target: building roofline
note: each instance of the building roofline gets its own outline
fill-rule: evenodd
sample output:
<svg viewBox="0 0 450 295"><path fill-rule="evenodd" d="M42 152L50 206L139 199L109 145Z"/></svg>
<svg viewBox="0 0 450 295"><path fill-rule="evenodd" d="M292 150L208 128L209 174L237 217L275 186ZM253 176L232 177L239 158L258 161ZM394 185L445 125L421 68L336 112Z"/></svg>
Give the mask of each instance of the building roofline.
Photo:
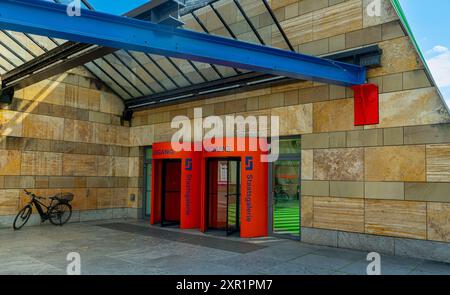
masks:
<svg viewBox="0 0 450 295"><path fill-rule="evenodd" d="M431 81L433 86L436 88L438 95L442 101L448 113L450 114L450 109L445 100L434 78L425 58L422 52L414 35L404 12L403 8L402 8L399 0L391 0L391 3L397 14L399 18L404 30L410 38L424 66L427 75Z"/></svg>

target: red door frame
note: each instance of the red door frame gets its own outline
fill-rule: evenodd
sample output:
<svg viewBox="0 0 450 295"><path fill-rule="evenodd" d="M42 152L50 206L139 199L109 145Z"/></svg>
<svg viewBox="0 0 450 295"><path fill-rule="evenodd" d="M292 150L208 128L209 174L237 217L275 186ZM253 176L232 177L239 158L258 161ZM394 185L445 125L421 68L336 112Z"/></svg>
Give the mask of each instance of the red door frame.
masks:
<svg viewBox="0 0 450 295"><path fill-rule="evenodd" d="M245 138L245 148L238 149L238 139L222 139L219 147L203 142L203 152L187 151L175 152L172 148L170 143L155 143L153 147L151 224L158 223L158 198L157 175L160 175L158 169L158 161L166 159L182 159L182 175L180 228L184 229L193 228L198 228L203 232L207 231L206 196L206 163L208 158L241 158L241 171L240 236L246 238L263 237L268 235L268 163L262 161L262 156L267 153L259 147L254 151L250 151L250 138ZM228 144L230 141L234 148Z"/></svg>

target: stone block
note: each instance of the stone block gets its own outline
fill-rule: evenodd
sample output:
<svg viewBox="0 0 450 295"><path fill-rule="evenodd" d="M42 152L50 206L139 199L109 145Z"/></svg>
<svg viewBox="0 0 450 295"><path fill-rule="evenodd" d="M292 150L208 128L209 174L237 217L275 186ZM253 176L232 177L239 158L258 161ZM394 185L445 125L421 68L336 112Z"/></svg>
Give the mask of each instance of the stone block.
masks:
<svg viewBox="0 0 450 295"><path fill-rule="evenodd" d="M5 176L4 179L4 187L8 189L33 189L35 186L35 180L33 176Z"/></svg>
<svg viewBox="0 0 450 295"><path fill-rule="evenodd" d="M66 84L55 81L47 80L39 82L25 88L24 89L24 99L51 104L64 105L65 101Z"/></svg>
<svg viewBox="0 0 450 295"><path fill-rule="evenodd" d="M63 175L68 176L97 176L97 165L96 156L92 155L79 155L65 154L63 157Z"/></svg>
<svg viewBox="0 0 450 295"><path fill-rule="evenodd" d="M424 70L417 70L415 71L404 72L403 75L403 84L404 90L414 89L419 88L431 87L432 86L428 77Z"/></svg>
<svg viewBox="0 0 450 295"><path fill-rule="evenodd" d="M450 143L450 124L449 123L445 124L431 125L422 126L404 127L404 144L422 144L445 143Z"/></svg>
<svg viewBox="0 0 450 295"><path fill-rule="evenodd" d="M372 235L363 234L359 233L343 232L338 232L338 247L341 248L360 250L368 252L376 252L382 254L390 255L394 255L395 251L394 242L394 237L388 237Z"/></svg>
<svg viewBox="0 0 450 295"><path fill-rule="evenodd" d="M405 200L418 201L441 202L450 202L450 183L430 183L418 182L416 183L413 182L409 183L405 183Z"/></svg>
<svg viewBox="0 0 450 295"><path fill-rule="evenodd" d="M89 111L89 121L105 124L111 124L111 115L106 113L99 112L93 111Z"/></svg>
<svg viewBox="0 0 450 295"><path fill-rule="evenodd" d="M364 27L368 27L389 22L396 20L398 17L394 9L389 0L381 0L381 14L378 16L372 16L367 13L368 6L372 3L374 3L370 0L363 0L363 25Z"/></svg>
<svg viewBox="0 0 450 295"><path fill-rule="evenodd" d="M129 169L128 164L129 166L129 161L127 157L113 157L112 160L112 176L121 177L128 177Z"/></svg>
<svg viewBox="0 0 450 295"><path fill-rule="evenodd" d="M0 150L0 175L20 175L21 173L21 153L20 151L12 150Z"/></svg>
<svg viewBox="0 0 450 295"><path fill-rule="evenodd" d="M22 136L23 123L23 113L8 110L0 109L0 135L3 136L14 136L18 137Z"/></svg>
<svg viewBox="0 0 450 295"><path fill-rule="evenodd" d="M450 144L445 145L428 145L426 148L427 177L427 182L450 182Z"/></svg>
<svg viewBox="0 0 450 295"><path fill-rule="evenodd" d="M364 150L360 148L349 148L347 149L340 149L318 150L314 151L314 180L345 180L362 181L364 177Z"/></svg>
<svg viewBox="0 0 450 295"><path fill-rule="evenodd" d="M334 132L329 134L330 147L333 148L345 148L347 145L347 136L346 132Z"/></svg>
<svg viewBox="0 0 450 295"><path fill-rule="evenodd" d="M383 129L383 137L384 145L387 146L403 145L404 141L404 136L403 127L397 127L395 128L391 128Z"/></svg>
<svg viewBox="0 0 450 295"><path fill-rule="evenodd" d="M317 133L315 134L308 134L302 135L302 148L307 149L318 149L329 148L329 134L327 133Z"/></svg>
<svg viewBox="0 0 450 295"><path fill-rule="evenodd" d="M3 189L1 190L0 191L0 216L3 215L13 215L17 214L19 202L19 190L15 189L9 189L7 190Z"/></svg>
<svg viewBox="0 0 450 295"><path fill-rule="evenodd" d="M279 108L272 109L271 114L273 116L279 116L280 132L280 136L289 135L296 135L301 134L312 133L312 104L304 104L302 105L298 105Z"/></svg>
<svg viewBox="0 0 450 295"><path fill-rule="evenodd" d="M364 198L364 183L362 182L340 181L331 181L330 184L330 196L334 197L347 198Z"/></svg>
<svg viewBox="0 0 450 295"><path fill-rule="evenodd" d="M381 129L373 129L369 130L359 130L347 132L347 146L350 147L362 147L379 146L383 145L383 130Z"/></svg>
<svg viewBox="0 0 450 295"><path fill-rule="evenodd" d="M100 107L99 111L105 113L107 113L117 115L122 115L122 113L124 109L124 105L122 99L118 97L114 94L104 91L101 92L100 103Z"/></svg>
<svg viewBox="0 0 450 295"><path fill-rule="evenodd" d="M22 155L21 171L22 175L50 176L58 176L62 175L62 154L46 152L23 152Z"/></svg>
<svg viewBox="0 0 450 295"><path fill-rule="evenodd" d="M303 186L302 187L302 195L311 196L329 196L329 182L327 181L302 181Z"/></svg>
<svg viewBox="0 0 450 295"><path fill-rule="evenodd" d="M383 55L381 57L381 63L384 67L369 69L367 73L369 78L398 73L410 71L419 69L423 67L422 63L417 57L417 53L412 43L408 37L403 37L381 42L378 44L383 51Z"/></svg>
<svg viewBox="0 0 450 295"><path fill-rule="evenodd" d="M446 123L450 122L450 116L446 110L442 101L434 88L422 88L420 89L381 94L380 97L380 124L376 126L380 128L421 125L436 124Z"/></svg>
<svg viewBox="0 0 450 295"><path fill-rule="evenodd" d="M365 182L365 198L370 199L377 199L398 200L405 200L404 183L402 182Z"/></svg>
<svg viewBox="0 0 450 295"><path fill-rule="evenodd" d="M25 137L45 139L56 140L62 140L64 137L64 120L63 118L44 116L32 114L25 114L23 122L23 136Z"/></svg>
<svg viewBox="0 0 450 295"><path fill-rule="evenodd" d="M357 232L364 232L364 199L317 197L314 200L314 227L317 228Z"/></svg>
<svg viewBox="0 0 450 295"><path fill-rule="evenodd" d="M301 175L302 180L312 180L313 178L313 150L302 150L301 155L302 160Z"/></svg>
<svg viewBox="0 0 450 295"><path fill-rule="evenodd" d="M366 200L365 205L365 232L370 234L409 238L420 239L426 239L427 226L426 225L426 202L420 202L394 201L390 200Z"/></svg>
<svg viewBox="0 0 450 295"><path fill-rule="evenodd" d="M346 44L347 48L354 48L379 42L381 41L382 35L381 26L374 26L367 28L347 33L346 36Z"/></svg>
<svg viewBox="0 0 450 295"><path fill-rule="evenodd" d="M302 229L301 227L301 241L305 243L320 245L333 247L337 247L337 235L338 235L337 231L333 230L318 229L314 228L303 227Z"/></svg>
<svg viewBox="0 0 450 295"><path fill-rule="evenodd" d="M303 0L305 1L300 1L298 4L298 13L301 14L309 13L311 12L325 8L328 6L328 1L326 0Z"/></svg>
<svg viewBox="0 0 450 295"><path fill-rule="evenodd" d="M306 196L302 196L301 199L301 226L304 227L313 227L313 218L314 198L312 197Z"/></svg>
<svg viewBox="0 0 450 295"><path fill-rule="evenodd" d="M332 52L340 51L345 50L346 46L346 34L340 34L342 35L332 36L328 38L329 42L329 51ZM341 97L339 98L344 98L342 97Z"/></svg>
<svg viewBox="0 0 450 295"><path fill-rule="evenodd" d="M397 38L405 36L405 34L399 21L393 21L391 22L382 24L382 37L383 41Z"/></svg>
<svg viewBox="0 0 450 295"><path fill-rule="evenodd" d="M305 54L317 56L323 55L328 53L329 51L329 43L328 39L324 39L318 40L299 45L299 52Z"/></svg>
<svg viewBox="0 0 450 295"><path fill-rule="evenodd" d="M354 128L354 106L353 99L343 99L337 100L314 103L313 109L313 113L314 133L353 130Z"/></svg>
<svg viewBox="0 0 450 295"><path fill-rule="evenodd" d="M312 12L308 14L300 15L300 16L282 21L280 24L291 43L294 46L308 42L313 41L313 17ZM278 29L275 26L272 31L272 46L278 47L285 46L285 41L282 35Z"/></svg>
<svg viewBox="0 0 450 295"><path fill-rule="evenodd" d="M427 217L428 239L431 240L446 242L450 242L450 203L427 203Z"/></svg>
<svg viewBox="0 0 450 295"><path fill-rule="evenodd" d="M97 191L97 208L99 209L103 209L112 208L112 189L110 188L98 188Z"/></svg>
<svg viewBox="0 0 450 295"><path fill-rule="evenodd" d="M394 74L386 75L382 76L382 88L381 88L383 93L394 92L403 90L403 74L401 73L398 73Z"/></svg>
<svg viewBox="0 0 450 295"><path fill-rule="evenodd" d="M425 181L426 177L425 172L425 146L393 146L391 147L374 147L365 149L365 180L368 181Z"/></svg>
<svg viewBox="0 0 450 295"><path fill-rule="evenodd" d="M299 103L302 104L310 103L315 102L320 102L329 100L330 91L329 90L329 86L327 85L323 85L321 86L320 86L304 88L298 90L299 94Z"/></svg>
<svg viewBox="0 0 450 295"><path fill-rule="evenodd" d="M259 108L259 101L258 97L251 97L247 99L246 108L249 111L257 111Z"/></svg>
<svg viewBox="0 0 450 295"><path fill-rule="evenodd" d="M357 30L362 28L362 13L361 15L362 5L361 1L348 1L335 5L313 12L313 40L316 40L330 37ZM312 1L316 3L321 1Z"/></svg>
<svg viewBox="0 0 450 295"><path fill-rule="evenodd" d="M425 241L424 240L408 239L395 238L395 256L401 256L414 257L428 260L432 260L442 262L450 263L450 244L445 242Z"/></svg>

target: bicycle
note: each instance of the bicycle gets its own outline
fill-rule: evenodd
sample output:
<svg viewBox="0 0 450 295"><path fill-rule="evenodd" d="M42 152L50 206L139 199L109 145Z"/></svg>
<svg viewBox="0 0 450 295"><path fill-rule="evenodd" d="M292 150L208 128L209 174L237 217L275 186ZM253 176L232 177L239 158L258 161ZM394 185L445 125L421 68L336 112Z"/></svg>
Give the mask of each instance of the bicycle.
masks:
<svg viewBox="0 0 450 295"><path fill-rule="evenodd" d="M27 195L31 197L31 201L21 210L19 212L15 218L13 225L14 230L18 230L22 228L28 221L32 213L34 205L41 218L42 223L48 220L54 225L62 226L70 220L72 213L72 207L70 204L74 197L74 195L70 193L60 193L54 196L49 198L51 201L49 206L47 206L39 200L45 200L46 198L37 195L31 192L24 190Z"/></svg>
<svg viewBox="0 0 450 295"><path fill-rule="evenodd" d="M286 202L290 200L290 197L287 191L283 189L283 186L281 185L276 185L273 191L274 192L274 196L275 204L276 204L279 202Z"/></svg>

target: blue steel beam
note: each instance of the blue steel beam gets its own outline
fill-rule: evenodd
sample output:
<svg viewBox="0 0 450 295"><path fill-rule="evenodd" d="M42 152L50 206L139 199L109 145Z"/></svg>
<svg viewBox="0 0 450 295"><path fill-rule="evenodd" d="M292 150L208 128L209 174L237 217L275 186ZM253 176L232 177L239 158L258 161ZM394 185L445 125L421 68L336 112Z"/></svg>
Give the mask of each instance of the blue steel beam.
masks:
<svg viewBox="0 0 450 295"><path fill-rule="evenodd" d="M4 29L93 44L120 49L136 51L238 68L269 74L304 80L309 80L332 84L351 86L366 83L366 68L350 64L338 62L288 51L182 29L178 29L149 22L82 9L81 16L68 17L66 6L38 0L0 0L0 29Z"/></svg>

